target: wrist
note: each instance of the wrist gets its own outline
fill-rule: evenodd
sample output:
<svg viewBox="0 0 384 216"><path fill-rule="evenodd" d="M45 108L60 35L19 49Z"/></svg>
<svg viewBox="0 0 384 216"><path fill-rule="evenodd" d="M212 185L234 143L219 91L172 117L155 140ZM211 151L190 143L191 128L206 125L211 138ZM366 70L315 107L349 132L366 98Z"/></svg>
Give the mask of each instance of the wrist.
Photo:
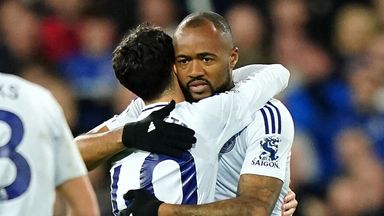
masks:
<svg viewBox="0 0 384 216"><path fill-rule="evenodd" d="M160 207L164 202L157 200L155 201L154 201L148 205L149 215L157 216L161 214L159 214L160 212Z"/></svg>
<svg viewBox="0 0 384 216"><path fill-rule="evenodd" d="M136 131L135 132L136 126L136 122L131 122L133 123L128 123L124 125L123 130L122 128L121 138L120 138L123 145L128 148L132 148L134 147L133 145L136 141L134 137L135 137Z"/></svg>
<svg viewBox="0 0 384 216"><path fill-rule="evenodd" d="M161 204L165 203L164 202L159 200L157 200L151 204L151 209L153 209L153 213L152 211L153 215L154 215L158 216L160 211L159 209L160 209Z"/></svg>
<svg viewBox="0 0 384 216"><path fill-rule="evenodd" d="M174 209L172 208L172 204L165 203L161 203L161 204L158 209L158 216L161 216L174 215L174 211L173 211Z"/></svg>

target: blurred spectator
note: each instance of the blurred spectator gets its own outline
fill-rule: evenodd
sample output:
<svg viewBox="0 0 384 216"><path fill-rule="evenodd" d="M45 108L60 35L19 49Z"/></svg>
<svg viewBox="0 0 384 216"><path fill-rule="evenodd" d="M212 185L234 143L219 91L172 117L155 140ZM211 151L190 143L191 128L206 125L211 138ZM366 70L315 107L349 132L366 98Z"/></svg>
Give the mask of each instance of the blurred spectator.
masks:
<svg viewBox="0 0 384 216"><path fill-rule="evenodd" d="M384 193L384 171L383 166L379 163L372 147L373 145L363 130L356 128L347 128L338 135L336 140L337 154L343 171L340 173L338 178L334 180L328 189L328 203L332 211L332 215L348 216L351 215L383 215Z"/></svg>
<svg viewBox="0 0 384 216"><path fill-rule="evenodd" d="M383 51L379 49L384 45L384 40L379 37L377 39L373 40L366 53L367 61L355 69L355 71L351 71L348 80L351 87L352 95L351 99L353 104L354 112L351 117L353 120L355 125L360 125L368 136L371 138L374 144L373 148L384 165L384 111L381 106L382 100L382 95L384 83L383 78L384 73L382 69L384 59L381 55Z"/></svg>
<svg viewBox="0 0 384 216"><path fill-rule="evenodd" d="M296 131L300 131L310 136L314 143L314 145L320 161L318 168L320 172L320 178L317 179L319 186L326 184L335 173L337 159L334 154L334 149L332 143L336 133L349 122L346 120L352 111L349 100L349 90L345 83L331 76L327 76L320 79L313 80L304 85L295 87L285 98L288 109L290 110L295 120L295 125Z"/></svg>
<svg viewBox="0 0 384 216"><path fill-rule="evenodd" d="M373 105L375 109L382 113L384 113L384 34L382 33L371 40L366 52L366 56L367 64L372 72L373 73L375 74L375 79L377 79L379 85L373 95Z"/></svg>
<svg viewBox="0 0 384 216"><path fill-rule="evenodd" d="M336 165L337 161L334 154L333 139L336 134L346 123L343 119L351 110L348 97L349 97L348 86L334 74L334 64L328 53L324 49L309 38L305 30L308 19L309 12L305 1L301 0L275 0L271 5L271 13L274 33L273 38L273 53L275 57L275 61L283 64L291 70L291 78L288 90L284 98L288 108L292 113L297 134L303 134L313 141L313 146L308 146L308 150L314 147L314 153L319 160L315 169L319 171L316 180L310 183L317 186L313 191L321 193L322 189L337 171ZM298 146L293 146L293 152L298 151L294 149Z"/></svg>
<svg viewBox="0 0 384 216"><path fill-rule="evenodd" d="M379 24L382 30L384 27L384 1L380 0L372 0L373 4L373 7L375 11L375 13L378 17L379 21Z"/></svg>
<svg viewBox="0 0 384 216"><path fill-rule="evenodd" d="M45 57L46 58L56 63L66 58L70 55L76 52L79 48L79 39L77 33L78 26L80 15L83 9L87 2L83 0L45 0L45 4L47 8L47 15L43 18L40 32L41 40L41 50Z"/></svg>
<svg viewBox="0 0 384 216"><path fill-rule="evenodd" d="M309 19L309 12L305 1L301 0L274 0L270 5L270 12L274 28L277 34L284 33L282 34L293 33L301 33L304 29Z"/></svg>
<svg viewBox="0 0 384 216"><path fill-rule="evenodd" d="M0 71L8 73L16 73L19 69L18 67L31 60L36 58L39 53L38 34L40 23L38 17L33 12L18 1L12 0L6 0L0 3L0 28L1 32L0 53Z"/></svg>
<svg viewBox="0 0 384 216"><path fill-rule="evenodd" d="M155 25L162 27L164 31L172 36L175 29L178 24L180 12L179 8L178 1L172 0L138 0L138 11L139 23L144 22L149 22Z"/></svg>
<svg viewBox="0 0 384 216"><path fill-rule="evenodd" d="M104 6L105 10L110 12L111 17L117 25L118 35L121 37L132 27L138 22L137 12L137 8L138 0L115 0L111 1L107 0L99 0Z"/></svg>
<svg viewBox="0 0 384 216"><path fill-rule="evenodd" d="M371 39L377 34L378 30L378 21L376 16L373 10L369 7L364 5L358 4L350 4L352 5L347 5L341 8L337 13L335 20L334 39L333 37L334 46L341 58L341 68L348 70L348 67L351 67L356 60L363 52Z"/></svg>
<svg viewBox="0 0 384 216"><path fill-rule="evenodd" d="M309 12L305 1L301 0L275 0L271 5L271 17L273 26L272 53L275 61L283 64L291 70L291 75L290 84L285 94L288 94L293 88L327 78L332 70L333 64L327 52L321 47L309 38L306 32L305 28L309 20Z"/></svg>
<svg viewBox="0 0 384 216"><path fill-rule="evenodd" d="M253 5L249 4L238 4L232 6L225 15L231 27L234 38L235 45L239 48L239 60L236 65L236 67L240 67L248 64L255 63L268 63L271 61L265 51L267 47L263 40L266 32L265 31L264 21L262 17L258 11Z"/></svg>
<svg viewBox="0 0 384 216"><path fill-rule="evenodd" d="M364 51L365 57L364 55L366 62L367 60L367 66L376 74L376 78L380 79L378 81L382 88L384 84L384 33L380 33L382 34L375 35L375 37L371 40L370 41L365 52Z"/></svg>
<svg viewBox="0 0 384 216"><path fill-rule="evenodd" d="M352 179L348 178L340 178L333 181L329 188L328 197L329 208L332 215L343 216L359 216L362 212L362 203L360 198L360 194L361 190L358 186L357 182Z"/></svg>
<svg viewBox="0 0 384 216"><path fill-rule="evenodd" d="M46 63L34 61L35 62L30 62L21 68L19 72L22 77L30 81L38 84L46 88L51 91L51 92L63 109L66 119L72 131L76 130L77 119L78 115L78 108L75 99L74 93L71 87L68 83L59 76L52 66Z"/></svg>
<svg viewBox="0 0 384 216"><path fill-rule="evenodd" d="M305 197L305 199L301 200L300 201L298 211L293 215L313 216L327 216L332 215L329 208L323 200L322 200L317 197Z"/></svg>
<svg viewBox="0 0 384 216"><path fill-rule="evenodd" d="M85 132L102 122L112 114L111 106L112 98L117 87L117 82L112 67L112 54L116 33L116 27L112 21L105 15L103 11L97 8L93 8L86 11L79 24L78 34L80 42L80 49L61 62L61 73L68 81L74 90L79 106L80 115L78 125L80 131Z"/></svg>

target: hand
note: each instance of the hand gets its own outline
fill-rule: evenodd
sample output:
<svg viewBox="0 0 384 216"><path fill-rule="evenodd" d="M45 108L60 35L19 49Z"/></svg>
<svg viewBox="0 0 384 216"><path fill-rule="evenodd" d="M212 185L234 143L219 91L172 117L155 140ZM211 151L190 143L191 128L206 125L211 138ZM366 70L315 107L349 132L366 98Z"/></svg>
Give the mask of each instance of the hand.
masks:
<svg viewBox="0 0 384 216"><path fill-rule="evenodd" d="M292 216L294 213L298 205L298 201L295 199L296 195L289 187L288 193L284 198L284 203L282 207L282 216Z"/></svg>
<svg viewBox="0 0 384 216"><path fill-rule="evenodd" d="M157 216L158 214L158 209L159 207L163 202L159 200L152 194L148 191L144 189L138 189L136 190L130 190L124 195L124 199L129 201L130 205L125 209L120 212L120 216L128 216L132 213L133 216Z"/></svg>
<svg viewBox="0 0 384 216"><path fill-rule="evenodd" d="M123 127L122 141L125 146L129 148L135 148L151 152L163 154L175 157L180 157L183 152L191 148L196 141L193 130L180 125L163 121L175 107L175 101L172 100L168 105L161 109L153 112L147 117L137 122L128 123Z"/></svg>

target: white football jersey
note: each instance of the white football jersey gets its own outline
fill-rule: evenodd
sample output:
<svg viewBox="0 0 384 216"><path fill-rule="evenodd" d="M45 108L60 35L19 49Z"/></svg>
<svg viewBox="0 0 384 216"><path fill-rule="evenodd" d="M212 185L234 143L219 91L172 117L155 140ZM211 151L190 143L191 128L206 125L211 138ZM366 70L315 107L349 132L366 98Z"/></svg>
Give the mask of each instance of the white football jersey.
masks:
<svg viewBox="0 0 384 216"><path fill-rule="evenodd" d="M252 122L256 110L252 108L260 108L274 95L281 91L287 84L289 73L282 65L273 65L264 68L263 72L257 71L240 84L230 91L204 99L192 104L186 102L178 103L166 121L184 125L195 130L197 142L191 150L186 152L181 159L143 151L136 151L130 155L114 163L111 169L111 193L113 209L115 214L127 207L128 203L122 197L129 189L145 188L155 194L159 199L168 203L187 204L198 204L210 202L214 200L216 177L218 166L218 154L225 142L251 122ZM145 118L153 111L166 105L163 103L157 103L144 107L139 119ZM156 129L156 125L149 125L148 132ZM114 120L109 122L118 122Z"/></svg>
<svg viewBox="0 0 384 216"><path fill-rule="evenodd" d="M281 207L284 198L288 191L290 178L290 162L291 150L294 134L294 127L292 118L286 107L278 100L272 99L261 109L257 112L254 121L243 130L231 138L223 147L220 153L220 160L219 169L217 177L215 200L222 200L236 197L240 175L245 174L253 174L278 178L283 181L283 186L280 194L272 213L272 215L281 216Z"/></svg>
<svg viewBox="0 0 384 216"><path fill-rule="evenodd" d="M74 177L86 175L86 169L79 152L73 141L73 137L65 119L61 108L51 94L46 89L15 76L0 73L0 188L0 215L27 215L50 216L54 213L52 209L55 198L55 187Z"/></svg>

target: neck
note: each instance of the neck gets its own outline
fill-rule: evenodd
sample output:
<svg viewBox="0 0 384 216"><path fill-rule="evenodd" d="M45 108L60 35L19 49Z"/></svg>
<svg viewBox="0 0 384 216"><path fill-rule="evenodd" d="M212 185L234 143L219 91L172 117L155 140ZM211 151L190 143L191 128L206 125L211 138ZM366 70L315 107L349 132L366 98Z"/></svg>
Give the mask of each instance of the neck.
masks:
<svg viewBox="0 0 384 216"><path fill-rule="evenodd" d="M233 81L231 78L228 83L225 84L217 89L216 90L214 93L220 93L231 90L234 86L235 86Z"/></svg>
<svg viewBox="0 0 384 216"><path fill-rule="evenodd" d="M163 92L159 97L153 100L148 100L144 101L145 105L149 105L154 103L165 102L169 102L172 100L173 100L177 103L179 103L185 101L185 98L179 85L177 79L175 75L174 76L168 88L165 90Z"/></svg>

